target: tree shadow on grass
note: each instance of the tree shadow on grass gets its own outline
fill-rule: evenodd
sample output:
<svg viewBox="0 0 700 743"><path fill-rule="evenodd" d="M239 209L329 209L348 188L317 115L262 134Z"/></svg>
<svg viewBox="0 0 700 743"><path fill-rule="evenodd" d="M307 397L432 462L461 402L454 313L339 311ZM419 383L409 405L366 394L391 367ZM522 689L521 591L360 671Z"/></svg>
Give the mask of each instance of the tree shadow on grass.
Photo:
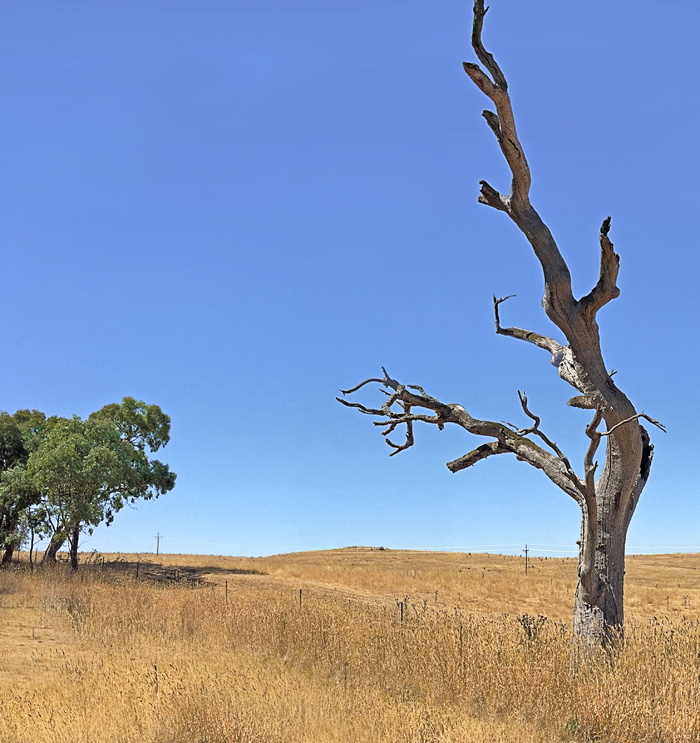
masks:
<svg viewBox="0 0 700 743"><path fill-rule="evenodd" d="M176 583L194 585L203 585L207 583L203 576L220 575L266 575L267 573L255 569L233 568L223 568L215 566L165 566L160 563L146 559L141 561L123 559L105 560L98 555L84 564L80 568L143 580L161 583Z"/></svg>

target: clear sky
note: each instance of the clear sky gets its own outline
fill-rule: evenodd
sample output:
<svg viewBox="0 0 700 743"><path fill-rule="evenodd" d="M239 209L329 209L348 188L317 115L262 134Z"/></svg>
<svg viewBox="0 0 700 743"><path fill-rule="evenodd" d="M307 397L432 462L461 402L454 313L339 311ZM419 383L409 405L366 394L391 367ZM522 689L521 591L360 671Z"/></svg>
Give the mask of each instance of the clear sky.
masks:
<svg viewBox="0 0 700 743"><path fill-rule="evenodd" d="M461 61L470 59L470 0L35 0L0 4L0 254L2 343L0 409L38 408L51 415L83 415L128 395L159 405L172 417L172 441L161 455L179 475L174 492L119 513L113 525L83 539L83 550L154 552L156 533L167 552L257 555L353 545L518 552L528 543L534 554L574 555L579 525L577 505L529 466L504 455L452 476L443 464L481 443L464 432L418 428L416 447L393 458L371 420L335 403L336 392L387 368L391 375L484 418L525 424L516 393L524 388L550 437L580 463L589 413L565 407L574 391L559 379L545 351L494 334L491 295L517 294L503 309L503 323L555 335L540 306L543 279L527 243L505 216L477 203L480 178L507 191L505 164L480 113L487 103L462 71ZM666 424L668 434L652 429L656 450L653 473L630 529L628 552L700 551L698 352L698 97L700 4L692 0L595 0L588 2L492 0L483 39L508 76L521 136L534 174L533 202L554 232L582 295L597 280L599 225L611 214L611 236L621 257L620 296L599 314L606 360L637 407Z"/></svg>

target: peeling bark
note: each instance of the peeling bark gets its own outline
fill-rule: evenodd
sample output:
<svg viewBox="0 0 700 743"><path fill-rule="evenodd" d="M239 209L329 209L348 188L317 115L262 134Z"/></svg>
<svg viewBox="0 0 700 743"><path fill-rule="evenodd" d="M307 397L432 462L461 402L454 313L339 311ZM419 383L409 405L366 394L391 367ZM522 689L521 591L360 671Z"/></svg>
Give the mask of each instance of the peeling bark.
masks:
<svg viewBox="0 0 700 743"><path fill-rule="evenodd" d="M574 634L596 644L606 644L622 630L624 618L624 560L627 529L649 475L654 448L640 418L665 429L645 412L638 412L625 394L616 386L602 356L597 316L600 309L620 294L617 281L620 261L609 236L611 221L607 216L600 228L600 276L589 293L577 300L573 295L570 272L555 239L530 201L531 172L516 130L506 77L481 40L486 9L483 0L474 0L472 45L480 64L464 63L465 72L496 109L482 112L487 124L494 134L511 173L510 193L505 195L483 180L478 201L507 214L527 239L540 264L544 278L543 310L564 338L564 342L520 328L501 326L499 308L508 297L494 300L496 333L531 343L547 351L561 378L579 392L568 405L595 411L585 432L590 440L580 476L557 445L540 430L540 419L530 411L525 393L519 393L522 410L534 425L521 430L510 424L474 419L462 405L443 403L415 385L403 385L383 371L383 377L368 379L341 394L349 396L369 384L378 384L387 389L385 403L377 409L339 397L340 403L374 417L394 455L414 445L414 422L459 426L469 433L492 439L446 465L455 473L496 455L509 454L541 470L549 479L578 503L582 514L578 577L574 606ZM597 450L604 439L605 449L602 468L598 476ZM404 425L405 440L398 444L388 437Z"/></svg>

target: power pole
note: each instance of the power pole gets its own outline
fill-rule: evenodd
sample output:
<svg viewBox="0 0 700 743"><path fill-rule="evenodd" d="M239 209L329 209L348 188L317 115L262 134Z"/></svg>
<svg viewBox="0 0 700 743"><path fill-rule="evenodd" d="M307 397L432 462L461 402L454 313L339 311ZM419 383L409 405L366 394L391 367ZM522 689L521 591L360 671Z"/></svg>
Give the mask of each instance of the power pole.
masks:
<svg viewBox="0 0 700 743"><path fill-rule="evenodd" d="M529 552L527 544L526 543L524 551L525 557L525 573L527 576L528 570L528 552Z"/></svg>
<svg viewBox="0 0 700 743"><path fill-rule="evenodd" d="M158 557L159 553L159 543L161 538L162 538L160 534L158 533L155 538L156 538L157 542L157 547L156 554Z"/></svg>

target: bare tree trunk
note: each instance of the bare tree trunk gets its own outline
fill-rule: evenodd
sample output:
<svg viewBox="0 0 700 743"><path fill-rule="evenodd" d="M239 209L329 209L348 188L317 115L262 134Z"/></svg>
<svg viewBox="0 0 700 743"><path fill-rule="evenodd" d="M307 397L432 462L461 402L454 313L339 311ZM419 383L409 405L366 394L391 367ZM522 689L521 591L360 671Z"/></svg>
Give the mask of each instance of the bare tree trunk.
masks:
<svg viewBox="0 0 700 743"><path fill-rule="evenodd" d="M620 637L624 623L624 587L626 534L640 496L649 476L654 450L646 430L638 425L636 417L619 425L639 432L641 449L638 466L622 455L613 431L609 432L607 445L605 466L598 480L594 482L593 477L596 467L594 457L602 435L597 429L598 421L603 414L597 410L586 432L591 441L584 462L588 483L581 506L582 515L578 565L578 582L575 596L574 617L574 633L596 644L609 644Z"/></svg>
<svg viewBox="0 0 700 743"><path fill-rule="evenodd" d="M580 476L560 448L540 429L540 418L529 410L526 394L519 392L522 411L533 423L527 428L472 417L462 405L441 403L416 385L403 385L383 371L383 376L365 380L342 394L353 394L371 382L388 388L384 404L379 409L338 398L344 405L380 419L373 423L384 428L382 432L394 455L414 445L414 422L432 423L441 429L452 423L475 435L492 439L446 465L454 473L495 455L509 453L541 470L549 479L577 502L582 514L578 575L574 614L574 634L597 645L605 645L621 632L624 619L623 598L626 532L649 474L653 451L647 431L640 423L641 418L664 430L662 425L643 412L639 413L624 393L617 387L603 360L596 313L618 295L619 258L609 237L610 217L604 220L600 229L600 276L589 293L578 299L573 296L570 271L551 233L530 201L531 173L517 133L506 78L491 54L484 48L481 37L486 8L483 0L474 0L472 46L482 66L464 62L465 72L496 108L482 113L496 139L512 175L509 195L503 194L483 180L478 201L507 214L527 239L542 268L545 283L543 305L546 315L566 340L562 343L550 337L516 327L502 327L498 308L508 297L494 300L496 333L531 343L547 351L560 377L580 393L567 404L593 412L585 433L590 441ZM405 442L395 444L389 437L400 426L405 426ZM602 471L598 472L597 452L602 439L606 439Z"/></svg>
<svg viewBox="0 0 700 743"><path fill-rule="evenodd" d="M42 560L42 564L55 565L57 562L57 554L65 542L67 538L65 534L54 534L51 539L44 553Z"/></svg>
<svg viewBox="0 0 700 743"><path fill-rule="evenodd" d="M71 570L74 572L78 570L78 554L80 531L80 526L75 526L72 530L70 537L70 556Z"/></svg>
<svg viewBox="0 0 700 743"><path fill-rule="evenodd" d="M9 565L12 560L15 548L15 545L12 543L7 543L5 546L1 562L0 564L5 565Z"/></svg>
<svg viewBox="0 0 700 743"><path fill-rule="evenodd" d="M5 535L4 543L2 547L3 553L0 565L10 565L12 560L16 546L18 525L18 509L14 509L11 512L4 514L4 518L0 516L0 525Z"/></svg>
<svg viewBox="0 0 700 743"><path fill-rule="evenodd" d="M615 640L623 628L624 616L625 529L614 523L616 513L600 514L603 525L591 524L588 515L582 519L581 536L579 543L578 576L574 608L574 634L597 645L604 645Z"/></svg>
<svg viewBox="0 0 700 743"><path fill-rule="evenodd" d="M30 529L30 538L29 557L29 561L30 571L33 572L34 570L34 557L33 557L35 538L35 531L32 526Z"/></svg>

